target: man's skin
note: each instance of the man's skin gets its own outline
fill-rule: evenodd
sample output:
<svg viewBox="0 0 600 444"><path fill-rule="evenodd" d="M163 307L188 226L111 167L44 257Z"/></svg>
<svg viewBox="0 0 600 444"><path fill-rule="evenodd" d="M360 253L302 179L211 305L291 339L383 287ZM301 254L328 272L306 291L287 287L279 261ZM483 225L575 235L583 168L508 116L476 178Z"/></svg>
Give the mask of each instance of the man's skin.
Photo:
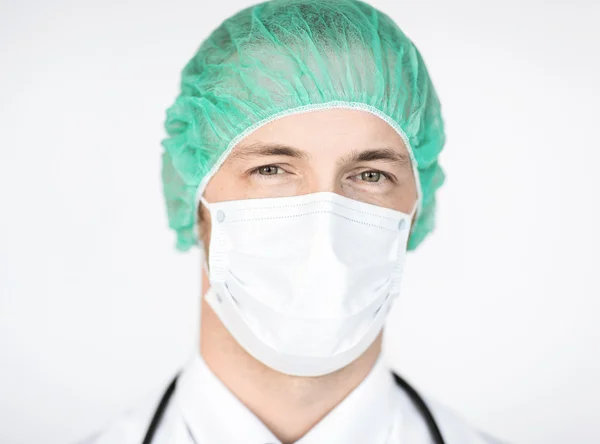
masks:
<svg viewBox="0 0 600 444"><path fill-rule="evenodd" d="M207 186L204 196L208 203L222 201L257 198L293 196L328 191L353 199L409 213L417 202L417 191L408 153L401 137L383 120L365 111L342 109L328 109L283 117L267 124L240 141ZM203 297L201 312L200 352L210 369L284 444L296 442L348 395L367 376L381 351L382 333L358 359L338 371L318 377L299 377L282 374L262 364L242 349L226 329ZM210 241L210 214L202 205L199 210L199 227L207 258ZM203 270L202 287L205 293L210 286L208 277Z"/></svg>

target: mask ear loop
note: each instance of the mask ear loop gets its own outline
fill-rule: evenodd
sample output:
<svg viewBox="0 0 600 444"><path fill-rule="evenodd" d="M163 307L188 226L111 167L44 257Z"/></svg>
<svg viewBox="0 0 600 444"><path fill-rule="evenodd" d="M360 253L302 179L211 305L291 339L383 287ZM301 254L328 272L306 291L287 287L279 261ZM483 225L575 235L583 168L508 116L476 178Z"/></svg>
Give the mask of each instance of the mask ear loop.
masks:
<svg viewBox="0 0 600 444"><path fill-rule="evenodd" d="M415 224L416 220L415 216L416 216L420 207L420 197L417 197L417 199L410 213L409 214L409 222L408 220L410 230L409 233L409 239L411 234Z"/></svg>
<svg viewBox="0 0 600 444"><path fill-rule="evenodd" d="M412 222L415 217L420 206L420 202L418 201L421 199L417 199L409 215L411 222L412 224Z"/></svg>
<svg viewBox="0 0 600 444"><path fill-rule="evenodd" d="M206 273L209 278L210 278L210 273L208 263L205 252L206 250L202 244L200 240L200 234L198 231L197 235L198 243L200 244L202 253L201 252L202 260L202 267ZM199 201L206 207L209 212L210 215L211 213L211 206L205 199L202 195L199 197ZM196 226L198 225L197 223Z"/></svg>
<svg viewBox="0 0 600 444"><path fill-rule="evenodd" d="M202 249L202 267L205 272L206 272L208 278L209 277L210 279L210 274L208 266L208 261L206 260L206 256L204 252L204 249Z"/></svg>
<svg viewBox="0 0 600 444"><path fill-rule="evenodd" d="M205 200L204 196L201 195L199 198L199 201L210 211L211 204L210 204Z"/></svg>

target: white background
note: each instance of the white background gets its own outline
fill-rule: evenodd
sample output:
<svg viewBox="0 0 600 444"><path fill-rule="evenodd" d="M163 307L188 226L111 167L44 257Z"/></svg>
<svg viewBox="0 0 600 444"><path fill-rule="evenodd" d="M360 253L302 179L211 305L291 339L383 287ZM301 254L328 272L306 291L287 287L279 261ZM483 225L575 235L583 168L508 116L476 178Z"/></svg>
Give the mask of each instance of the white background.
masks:
<svg viewBox="0 0 600 444"><path fill-rule="evenodd" d="M600 225L599 60L598 1L392 1L372 1L393 17L421 50L441 99L449 138L441 160L449 179L439 195L438 229L408 261L403 297L391 313L385 346L388 361L423 392L454 409L474 425L510 442L526 444L600 443L600 294L599 271ZM160 159L164 112L177 93L180 71L206 35L226 17L250 3L239 1L172 0L90 1L1 1L0 10L0 443L68 443L92 433L149 393L160 388L187 357L197 338L200 255L175 253L173 235L167 228L160 182Z"/></svg>

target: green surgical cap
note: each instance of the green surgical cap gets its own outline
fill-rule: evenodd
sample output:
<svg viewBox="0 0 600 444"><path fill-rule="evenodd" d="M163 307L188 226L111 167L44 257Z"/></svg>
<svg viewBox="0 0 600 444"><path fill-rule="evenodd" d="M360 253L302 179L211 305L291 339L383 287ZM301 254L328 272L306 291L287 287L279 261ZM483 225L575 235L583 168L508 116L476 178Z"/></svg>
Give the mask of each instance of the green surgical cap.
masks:
<svg viewBox="0 0 600 444"><path fill-rule="evenodd" d="M279 117L312 110L338 107L363 110L381 117L401 135L412 157L419 195L419 206L407 248L414 250L434 227L435 193L444 181L444 174L438 163L438 156L446 140L439 101L420 53L389 16L367 4L356 0L274 0L251 6L226 19L201 45L182 71L180 94L166 112L165 128L168 135L161 143L164 148L162 169L163 187L170 227L177 233L177 248L183 251L198 243L196 231L198 199L208 182L237 143L257 128Z"/></svg>

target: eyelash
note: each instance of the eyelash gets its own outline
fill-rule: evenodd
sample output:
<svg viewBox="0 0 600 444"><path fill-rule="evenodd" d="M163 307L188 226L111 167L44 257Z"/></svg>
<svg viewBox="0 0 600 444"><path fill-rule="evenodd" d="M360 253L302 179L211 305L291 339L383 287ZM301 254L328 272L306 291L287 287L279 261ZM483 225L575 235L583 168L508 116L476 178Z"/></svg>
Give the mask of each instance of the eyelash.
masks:
<svg viewBox="0 0 600 444"><path fill-rule="evenodd" d="M271 176L277 176L284 173L280 173L269 175L260 174L260 170L267 167L277 168L285 173L287 171L277 164L267 164L254 168L249 171L249 175L254 176L258 176L262 179L267 179ZM382 171L373 169L369 169L361 172L352 176L352 178L360 176L364 173L372 172L380 174L387 180L394 182L394 180L392 176ZM382 181L374 182L369 182L365 180L359 180L369 184L379 185Z"/></svg>
<svg viewBox="0 0 600 444"><path fill-rule="evenodd" d="M358 177L365 173L377 173L379 174L387 180L392 181L390 182L395 182L391 175L389 175L389 174L379 170L370 169L361 172L351 177ZM373 182L365 181L367 180L357 179L360 181L376 186L381 184L381 181Z"/></svg>
<svg viewBox="0 0 600 444"><path fill-rule="evenodd" d="M279 165L275 164L269 164L265 165L262 165L253 169L249 171L249 175L255 176L254 175L258 176L262 179L270 178L268 177L271 176L276 176L281 174L283 173L279 173L270 175L266 175L260 174L260 170L267 167L276 168L283 171L283 172L287 172Z"/></svg>

